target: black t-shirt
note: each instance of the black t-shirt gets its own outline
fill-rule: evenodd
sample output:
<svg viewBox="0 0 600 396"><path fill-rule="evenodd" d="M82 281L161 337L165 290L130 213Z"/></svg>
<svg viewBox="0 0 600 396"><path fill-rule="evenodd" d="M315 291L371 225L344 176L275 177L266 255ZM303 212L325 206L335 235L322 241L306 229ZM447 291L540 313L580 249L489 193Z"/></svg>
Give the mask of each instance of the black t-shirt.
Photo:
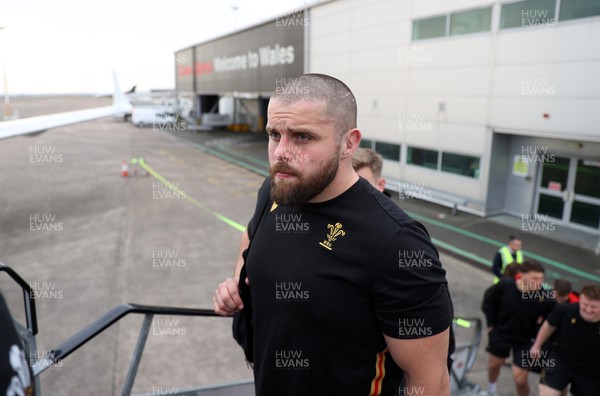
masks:
<svg viewBox="0 0 600 396"><path fill-rule="evenodd" d="M450 327L452 315L445 272L439 261L437 252L423 226L408 217L399 207L361 178L351 188L332 200L290 208L275 205L269 200L257 231L256 224L264 206L259 203L248 230L252 243L246 260L253 304L255 331L254 367L257 395L365 395L374 390L383 395L398 394L402 373L387 350L383 334L395 338L422 338L437 334ZM270 191L267 180L259 192L258 203Z"/></svg>
<svg viewBox="0 0 600 396"><path fill-rule="evenodd" d="M552 298L552 292L544 290L528 292L523 292L518 289L514 279L504 278L497 284L486 290L482 307L485 314L488 326L492 326L497 335L512 345L531 343L535 338L542 322L540 317L544 320L556 302Z"/></svg>
<svg viewBox="0 0 600 396"><path fill-rule="evenodd" d="M0 292L0 395L4 396L29 395L33 394L32 376L28 360L17 333L14 327L13 320L9 312L2 294Z"/></svg>
<svg viewBox="0 0 600 396"><path fill-rule="evenodd" d="M575 372L583 372L600 374L600 322L593 323L585 321L581 316L579 312L579 303L573 304L557 304L550 313L547 318L548 322L553 326L557 327L555 339L556 343L556 349L561 361Z"/></svg>

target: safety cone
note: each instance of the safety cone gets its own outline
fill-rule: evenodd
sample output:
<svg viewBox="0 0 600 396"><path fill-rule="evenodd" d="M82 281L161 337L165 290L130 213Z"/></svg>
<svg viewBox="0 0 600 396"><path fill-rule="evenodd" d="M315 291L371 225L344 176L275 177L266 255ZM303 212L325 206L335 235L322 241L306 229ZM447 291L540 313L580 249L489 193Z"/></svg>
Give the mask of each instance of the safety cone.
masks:
<svg viewBox="0 0 600 396"><path fill-rule="evenodd" d="M123 160L122 165L122 177L128 177L129 175L128 169L127 160Z"/></svg>

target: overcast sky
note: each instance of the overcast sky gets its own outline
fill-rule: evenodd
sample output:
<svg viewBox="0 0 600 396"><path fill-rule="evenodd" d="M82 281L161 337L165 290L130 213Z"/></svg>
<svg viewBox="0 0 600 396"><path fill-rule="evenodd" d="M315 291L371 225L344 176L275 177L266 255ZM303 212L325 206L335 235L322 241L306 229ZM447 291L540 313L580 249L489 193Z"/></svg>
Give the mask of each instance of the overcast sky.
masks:
<svg viewBox="0 0 600 396"><path fill-rule="evenodd" d="M179 49L271 19L308 4L315 4L317 0L136 0L0 0L0 26L6 26L0 32L0 69L6 71L9 94L28 93L95 93L112 91L112 70L116 68L123 90L137 84L139 90L174 88L174 52ZM235 12L231 6L238 6Z"/></svg>

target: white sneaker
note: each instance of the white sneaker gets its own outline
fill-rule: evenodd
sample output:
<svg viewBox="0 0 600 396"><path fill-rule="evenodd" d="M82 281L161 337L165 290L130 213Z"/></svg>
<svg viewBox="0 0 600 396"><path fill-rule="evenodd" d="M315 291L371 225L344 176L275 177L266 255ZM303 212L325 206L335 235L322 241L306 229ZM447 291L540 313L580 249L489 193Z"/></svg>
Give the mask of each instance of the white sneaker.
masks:
<svg viewBox="0 0 600 396"><path fill-rule="evenodd" d="M487 390L481 390L478 395L479 396L495 396L497 395L497 391L492 393Z"/></svg>

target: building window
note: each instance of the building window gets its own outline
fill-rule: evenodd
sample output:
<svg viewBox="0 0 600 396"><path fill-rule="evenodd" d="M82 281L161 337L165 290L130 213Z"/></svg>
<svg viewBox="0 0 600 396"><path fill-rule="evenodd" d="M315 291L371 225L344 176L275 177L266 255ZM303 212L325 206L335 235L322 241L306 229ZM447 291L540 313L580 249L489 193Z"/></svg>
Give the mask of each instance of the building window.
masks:
<svg viewBox="0 0 600 396"><path fill-rule="evenodd" d="M381 154L384 159L400 162L400 145L396 144L376 141L375 144L375 151L380 154Z"/></svg>
<svg viewBox="0 0 600 396"><path fill-rule="evenodd" d="M487 31L491 31L491 13L492 7L487 8L467 11L450 14L450 35L457 35Z"/></svg>
<svg viewBox="0 0 600 396"><path fill-rule="evenodd" d="M417 165L428 168L437 170L438 166L438 151L432 150L423 149L414 147L408 147L407 154L407 164Z"/></svg>
<svg viewBox="0 0 600 396"><path fill-rule="evenodd" d="M600 2L597 0L561 0L560 7L559 20L567 20L588 17L600 15Z"/></svg>
<svg viewBox="0 0 600 396"><path fill-rule="evenodd" d="M413 21L413 40L427 39L429 38L442 37L446 36L446 23L447 18L444 14L444 16L429 18L418 20Z"/></svg>
<svg viewBox="0 0 600 396"><path fill-rule="evenodd" d="M441 169L442 171L475 178L479 178L480 168L480 157L475 157L457 154L447 153L442 153L442 162Z"/></svg>
<svg viewBox="0 0 600 396"><path fill-rule="evenodd" d="M371 140L366 139L362 139L359 144L359 147L371 149L373 149L373 141Z"/></svg>
<svg viewBox="0 0 600 396"><path fill-rule="evenodd" d="M526 0L502 5L501 12L500 29L519 27L542 26L547 26L555 23L555 8L556 0Z"/></svg>

